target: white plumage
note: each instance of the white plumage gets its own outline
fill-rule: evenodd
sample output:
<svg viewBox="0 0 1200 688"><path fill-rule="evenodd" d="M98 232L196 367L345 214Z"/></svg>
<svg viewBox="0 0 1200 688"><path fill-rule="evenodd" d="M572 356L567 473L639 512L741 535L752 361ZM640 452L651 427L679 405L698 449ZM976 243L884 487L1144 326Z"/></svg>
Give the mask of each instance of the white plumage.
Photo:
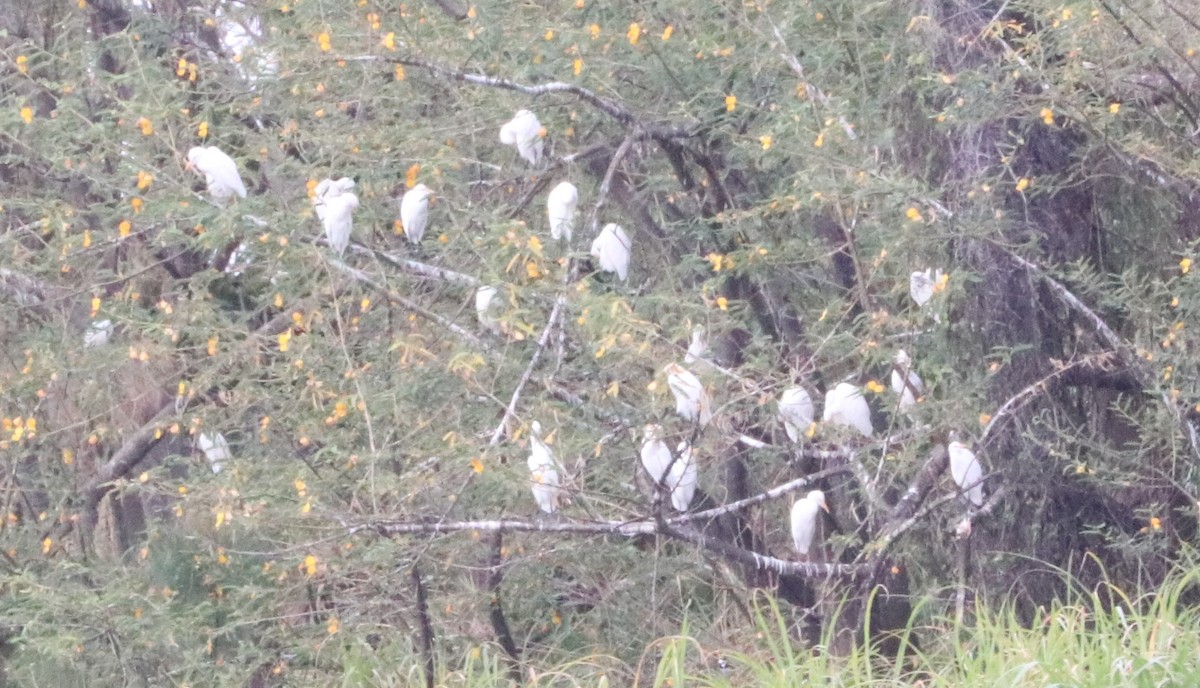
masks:
<svg viewBox="0 0 1200 688"><path fill-rule="evenodd" d="M522 109L515 114L513 118L500 128L499 139L501 143L516 147L518 154L531 165L536 166L540 163L544 144L541 132L542 127L535 114L528 110Z"/></svg>
<svg viewBox="0 0 1200 688"><path fill-rule="evenodd" d="M556 241L564 238L569 243L572 238L573 229L578 201L578 190L572 183L564 181L557 185L550 193L547 198L547 211L551 235Z"/></svg>
<svg viewBox="0 0 1200 688"><path fill-rule="evenodd" d="M428 222L428 215L429 197L433 195L433 191L423 184L417 184L406 192L402 198L400 208L401 220L405 235L409 242L413 244L419 244L423 238Z"/></svg>
<svg viewBox="0 0 1200 688"><path fill-rule="evenodd" d="M235 195L245 198L247 193L234 160L214 145L206 147L193 147L188 151L187 162L189 167L197 170L205 176L208 191L214 200L222 201Z"/></svg>
<svg viewBox="0 0 1200 688"><path fill-rule="evenodd" d="M84 347L87 348L99 347L107 344L112 334L114 327L112 321L108 319L97 321L92 321L84 334Z"/></svg>
<svg viewBox="0 0 1200 688"><path fill-rule="evenodd" d="M949 443L948 448L950 469L953 479L960 489L964 491L969 502L976 507L982 506L984 500L982 480L982 469L974 452L961 442L956 440Z"/></svg>
<svg viewBox="0 0 1200 688"><path fill-rule="evenodd" d="M667 376L668 385L676 401L676 413L687 420L698 422L702 427L707 425L712 418L711 399L699 379L689 371L676 363L670 363L663 369Z"/></svg>
<svg viewBox="0 0 1200 688"><path fill-rule="evenodd" d="M895 355L893 367L891 373L891 386L893 391L900 396L899 409L905 411L910 410L924 394L925 390L922 379L912 368L912 362L905 350L899 349Z"/></svg>
<svg viewBox="0 0 1200 688"><path fill-rule="evenodd" d="M804 388L797 386L784 390L778 402L778 414L784 424L787 435L793 443L799 443L812 424L815 416L814 405L810 395Z"/></svg>
<svg viewBox="0 0 1200 688"><path fill-rule="evenodd" d="M343 255L349 243L353 225L352 214L359 206L359 200L355 194L347 192L326 199L324 203L324 216L322 220L328 242L333 249L339 256Z"/></svg>
<svg viewBox="0 0 1200 688"><path fill-rule="evenodd" d="M671 489L671 498L673 507L678 511L683 512L687 511L695 494L698 482L698 468L693 459L690 445L685 441L681 441L677 446L677 460L671 467L666 484Z"/></svg>
<svg viewBox="0 0 1200 688"><path fill-rule="evenodd" d="M673 509L682 512L687 510L694 496L698 479L698 470L692 459L691 449L686 441L680 443L677 448L678 454L674 458L668 446L661 437L662 431L660 426L651 424L644 427L644 440L640 453L642 464L651 480L656 486L660 484L669 492Z"/></svg>
<svg viewBox="0 0 1200 688"><path fill-rule="evenodd" d="M498 319L491 312L491 308L493 301L498 293L497 289L489 285L482 285L477 290L475 296L475 308L478 320L481 326L487 330L495 334L501 334L501 329Z"/></svg>
<svg viewBox="0 0 1200 688"><path fill-rule="evenodd" d="M627 280L631 251L631 241L621 226L612 223L605 225L599 234L594 240L591 246L590 254L598 259L601 271L616 273L619 279L623 281Z"/></svg>
<svg viewBox="0 0 1200 688"><path fill-rule="evenodd" d="M692 332L691 339L684 358L684 364L692 364L698 361L704 361L708 351L707 340L705 330L701 327L695 327Z"/></svg>
<svg viewBox="0 0 1200 688"><path fill-rule="evenodd" d="M536 503L542 512L552 514L558 509L561 493L559 473L552 452L542 439L540 422L534 421L531 430L531 452L527 462L531 475L531 490Z"/></svg>
<svg viewBox="0 0 1200 688"><path fill-rule="evenodd" d="M314 196L312 200L316 216L323 221L326 213L326 202L335 197L351 191L355 186L355 181L347 177L336 179L325 179L318 183L314 190Z"/></svg>
<svg viewBox="0 0 1200 688"><path fill-rule="evenodd" d="M795 502L791 511L791 529L794 547L799 555L807 556L812 545L816 533L820 509L829 512L824 495L821 490L812 490L804 497Z"/></svg>
<svg viewBox="0 0 1200 688"><path fill-rule="evenodd" d="M823 421L832 425L839 425L853 428L868 438L873 435L873 429L870 417L870 410L866 400L862 395L858 387L847 382L842 382L826 393L823 414Z"/></svg>
<svg viewBox="0 0 1200 688"><path fill-rule="evenodd" d="M219 432L213 433L200 432L196 438L196 446L206 457L214 474L219 474L222 470L225 462L232 458L231 450L223 434Z"/></svg>

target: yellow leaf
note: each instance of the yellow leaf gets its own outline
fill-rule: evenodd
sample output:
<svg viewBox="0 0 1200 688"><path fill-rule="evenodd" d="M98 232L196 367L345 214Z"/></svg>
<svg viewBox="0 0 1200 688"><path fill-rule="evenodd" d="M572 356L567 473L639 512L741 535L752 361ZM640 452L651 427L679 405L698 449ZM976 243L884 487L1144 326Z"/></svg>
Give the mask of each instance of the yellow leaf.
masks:
<svg viewBox="0 0 1200 688"><path fill-rule="evenodd" d="M92 244L92 236L90 230L85 230L83 236L82 245L84 249L89 248Z"/></svg>
<svg viewBox="0 0 1200 688"><path fill-rule="evenodd" d="M990 414L984 413L979 415L979 423L981 426L985 426L992 421L992 417Z"/></svg>
<svg viewBox="0 0 1200 688"><path fill-rule="evenodd" d="M1191 258L1182 258L1179 263L1180 270L1182 274L1186 274L1189 272L1193 262Z"/></svg>
<svg viewBox="0 0 1200 688"><path fill-rule="evenodd" d="M409 167L406 172L406 188L410 189L414 187L417 182L417 180L420 170L420 163L415 163Z"/></svg>
<svg viewBox="0 0 1200 688"><path fill-rule="evenodd" d="M620 388L620 385L618 381L614 380L608 387L606 391L606 395L614 398L618 396Z"/></svg>
<svg viewBox="0 0 1200 688"><path fill-rule="evenodd" d="M531 260L526 262L525 266L528 277L532 279L537 279L541 274L538 264L534 261Z"/></svg>
<svg viewBox="0 0 1200 688"><path fill-rule="evenodd" d="M27 106L20 109L20 116L22 120L25 124L31 124L33 117L33 110Z"/></svg>
<svg viewBox="0 0 1200 688"><path fill-rule="evenodd" d="M636 45L640 39L641 29L638 23L631 23L627 31L627 37L631 45Z"/></svg>
<svg viewBox="0 0 1200 688"><path fill-rule="evenodd" d="M726 297L720 295L716 302L719 309L723 311L728 311L728 301Z"/></svg>
<svg viewBox="0 0 1200 688"><path fill-rule="evenodd" d="M1115 102L1110 104L1108 109L1110 113L1114 115L1118 114L1121 106L1120 102Z"/></svg>
<svg viewBox="0 0 1200 688"><path fill-rule="evenodd" d="M209 125L207 121L202 121L198 126L197 134L199 138L204 139L208 136Z"/></svg>
<svg viewBox="0 0 1200 688"><path fill-rule="evenodd" d="M735 110L737 103L737 99L735 95L727 95L724 100L725 105L727 112L731 112Z"/></svg>
<svg viewBox="0 0 1200 688"><path fill-rule="evenodd" d="M395 49L395 32L388 32L384 37L382 41L382 45L389 50L394 51Z"/></svg>
<svg viewBox="0 0 1200 688"><path fill-rule="evenodd" d="M15 61L17 66L20 73L26 74L28 70L27 61L28 63L28 57L24 55L17 56Z"/></svg>
<svg viewBox="0 0 1200 688"><path fill-rule="evenodd" d="M1054 113L1052 109L1048 108L1042 108L1039 114L1044 124L1049 125L1053 125L1054 121Z"/></svg>
<svg viewBox="0 0 1200 688"><path fill-rule="evenodd" d="M291 332L287 331L278 335L278 347L280 352L286 353L289 348L290 340L292 336Z"/></svg>
<svg viewBox="0 0 1200 688"><path fill-rule="evenodd" d="M870 392L874 394L881 394L885 391L885 387L880 383L876 380L872 379L866 383L866 389Z"/></svg>
<svg viewBox="0 0 1200 688"><path fill-rule="evenodd" d="M406 75L405 70L403 65L397 64L394 68L394 79L397 81L401 81L405 80Z"/></svg>
<svg viewBox="0 0 1200 688"><path fill-rule="evenodd" d="M824 139L824 133L823 131L818 134L817 138L813 142L814 147L819 147L817 148L823 147Z"/></svg>
<svg viewBox="0 0 1200 688"><path fill-rule="evenodd" d="M149 481L150 477L148 472L144 471L138 477L138 482L144 484Z"/></svg>
<svg viewBox="0 0 1200 688"><path fill-rule="evenodd" d="M316 38L319 48L323 52L329 52L331 48L330 36L327 32L319 33Z"/></svg>
<svg viewBox="0 0 1200 688"><path fill-rule="evenodd" d="M101 299L98 297L93 297L91 300L91 306L90 317L94 317L99 311L101 307Z"/></svg>
<svg viewBox="0 0 1200 688"><path fill-rule="evenodd" d="M48 554L53 546L53 540L49 537L45 537L42 543L42 554Z"/></svg>
<svg viewBox="0 0 1200 688"><path fill-rule="evenodd" d="M580 75L583 67L583 61L579 58L575 58L573 62L573 73L576 77Z"/></svg>
<svg viewBox="0 0 1200 688"><path fill-rule="evenodd" d="M908 220L915 222L919 222L923 220L923 218L919 210L914 207L909 207L906 211L906 216Z"/></svg>
<svg viewBox="0 0 1200 688"><path fill-rule="evenodd" d="M1156 516L1150 518L1150 528L1153 530L1161 530L1162 526L1162 522L1160 518Z"/></svg>
<svg viewBox="0 0 1200 688"><path fill-rule="evenodd" d="M592 23L594 24L589 25L588 30L591 37L594 41L600 35L601 29L598 24Z"/></svg>
<svg viewBox="0 0 1200 688"><path fill-rule="evenodd" d="M139 171L137 174L137 190L145 190L151 185L154 179L153 175L143 171Z"/></svg>
<svg viewBox="0 0 1200 688"><path fill-rule="evenodd" d="M552 41L555 35L554 31L551 29L547 29L544 35L544 41Z"/></svg>
<svg viewBox="0 0 1200 688"><path fill-rule="evenodd" d="M62 448L62 459L63 463L67 465L73 465L75 457L73 450L69 448Z"/></svg>
<svg viewBox="0 0 1200 688"><path fill-rule="evenodd" d="M217 514L215 519L214 528L219 529L225 522L225 510L218 510Z"/></svg>
<svg viewBox="0 0 1200 688"><path fill-rule="evenodd" d="M144 204L144 200L139 197L133 197L130 201L131 206L135 214L139 213L142 211Z"/></svg>
<svg viewBox="0 0 1200 688"><path fill-rule="evenodd" d="M764 151L768 150L772 147L773 143L773 138L769 135L759 136L759 141Z"/></svg>
<svg viewBox="0 0 1200 688"><path fill-rule="evenodd" d="M327 631L329 635L337 634L340 630L340 621L335 617L331 617L327 624Z"/></svg>

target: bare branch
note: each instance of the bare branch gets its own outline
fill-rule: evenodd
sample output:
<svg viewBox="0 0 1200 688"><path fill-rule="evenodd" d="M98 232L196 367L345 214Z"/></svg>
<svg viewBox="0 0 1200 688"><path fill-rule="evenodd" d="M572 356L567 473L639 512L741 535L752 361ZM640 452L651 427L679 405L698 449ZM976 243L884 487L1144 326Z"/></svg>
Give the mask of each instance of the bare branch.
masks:
<svg viewBox="0 0 1200 688"><path fill-rule="evenodd" d="M447 282L460 284L471 287L478 287L482 285L481 281L473 276L420 262L395 256L384 252L356 244L350 244L350 250L354 253L373 256L385 263L397 268L406 273L419 277L436 279Z"/></svg>
<svg viewBox="0 0 1200 688"><path fill-rule="evenodd" d="M565 295L560 295L556 301L546 325L538 340L537 345L532 357L512 395L503 417L494 432L489 442L489 446L496 446L504 435L509 418L514 415L517 403L524 388L531 376L534 369L538 363L549 341L551 334L565 310L566 300Z"/></svg>

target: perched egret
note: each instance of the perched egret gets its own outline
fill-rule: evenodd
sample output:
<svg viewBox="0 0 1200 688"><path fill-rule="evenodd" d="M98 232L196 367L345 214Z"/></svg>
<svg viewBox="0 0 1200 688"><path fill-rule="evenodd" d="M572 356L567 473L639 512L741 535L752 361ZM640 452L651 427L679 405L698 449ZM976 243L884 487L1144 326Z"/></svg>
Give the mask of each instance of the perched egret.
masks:
<svg viewBox="0 0 1200 688"><path fill-rule="evenodd" d="M429 198L434 194L425 184L418 184L406 192L401 201L400 209L402 226L406 237L411 244L420 244L428 223L428 214Z"/></svg>
<svg viewBox="0 0 1200 688"><path fill-rule="evenodd" d="M495 287L488 285L483 285L477 288L475 296L475 308L478 320L481 326L487 330L495 334L500 334L501 330L499 321L491 312L491 308L493 301L499 292Z"/></svg>
<svg viewBox="0 0 1200 688"><path fill-rule="evenodd" d="M222 470L225 462L232 458L231 450L223 434L219 432L213 433L200 432L196 438L196 446L206 457L214 474L219 474Z"/></svg>
<svg viewBox="0 0 1200 688"><path fill-rule="evenodd" d="M864 436L869 437L873 436L873 429L870 417L870 410L866 400L862 395L858 387L847 382L842 382L826 393L822 421L834 425L840 425L854 428Z"/></svg>
<svg viewBox="0 0 1200 688"><path fill-rule="evenodd" d="M891 373L891 386L894 392L900 396L899 409L903 411L909 410L916 405L918 399L924 395L925 390L923 382L919 375L912 368L912 362L905 350L901 349L895 354L893 367Z"/></svg>
<svg viewBox="0 0 1200 688"><path fill-rule="evenodd" d="M333 249L339 256L343 255L349 243L352 230L352 214L359 206L359 200L355 194L347 192L327 199L324 204L325 212L322 220L328 242Z"/></svg>
<svg viewBox="0 0 1200 688"><path fill-rule="evenodd" d="M680 443L677 448L677 456L673 456L668 446L662 439L662 430L660 426L652 424L644 427L644 441L640 451L641 463L655 486L661 485L669 492L672 505L677 511L683 512L687 510L693 498L698 480L698 471L693 461L690 447L686 441Z"/></svg>
<svg viewBox="0 0 1200 688"><path fill-rule="evenodd" d="M541 427L539 422L534 421L531 430L531 452L527 462L531 475L531 487L533 496L540 510L545 513L552 514L558 509L561 493L560 480L553 454L541 437Z"/></svg>
<svg viewBox="0 0 1200 688"><path fill-rule="evenodd" d="M667 480L667 485L671 491L672 506L678 511L683 512L687 511L694 497L698 482L698 469L693 459L691 448L686 440L680 442L677 446L677 460L671 467Z"/></svg>
<svg viewBox="0 0 1200 688"><path fill-rule="evenodd" d="M197 170L205 176L208 191L214 200L222 201L234 195L245 198L247 193L234 160L215 146L190 148L187 154L187 168Z"/></svg>
<svg viewBox="0 0 1200 688"><path fill-rule="evenodd" d="M823 491L814 490L794 503L791 512L791 529L794 546L798 554L807 557L816 533L820 509L829 512Z"/></svg>
<svg viewBox="0 0 1200 688"><path fill-rule="evenodd" d="M564 239L569 243L572 238L573 229L578 201L578 190L572 183L564 181L557 185L550 193L547 198L547 210L551 236L556 240Z"/></svg>
<svg viewBox="0 0 1200 688"><path fill-rule="evenodd" d="M327 201L337 196L350 192L355 186L355 181L347 176L339 179L325 179L318 183L314 190L314 195L312 201L317 218L323 221L326 213Z"/></svg>
<svg viewBox="0 0 1200 688"><path fill-rule="evenodd" d="M964 491L970 504L977 508L982 506L984 501L981 466L974 452L959 440L952 440L948 446L949 462L952 477L960 490Z"/></svg>
<svg viewBox="0 0 1200 688"><path fill-rule="evenodd" d="M705 359L708 353L708 344L704 328L698 326L693 329L690 342L685 355L684 360L684 364L692 364L696 362L706 362Z"/></svg>
<svg viewBox="0 0 1200 688"><path fill-rule="evenodd" d="M512 120L502 126L499 135L500 142L506 145L515 146L520 156L531 165L536 166L540 163L544 145L542 127L535 114L528 110L522 109L516 113Z"/></svg>
<svg viewBox="0 0 1200 688"><path fill-rule="evenodd" d="M689 371L676 363L670 363L663 369L667 376L668 385L676 401L676 412L685 419L699 423L701 427L706 426L712 418L711 399L699 379Z"/></svg>
<svg viewBox="0 0 1200 688"><path fill-rule="evenodd" d="M910 276L910 295L919 308L924 308L930 301L937 290L937 284L943 280L943 270L928 268L924 271L914 271ZM935 312L933 316L934 322L940 322L940 316Z"/></svg>
<svg viewBox="0 0 1200 688"><path fill-rule="evenodd" d="M84 334L84 348L100 347L107 344L113 332L114 327L112 321L108 319L97 321L92 321Z"/></svg>
<svg viewBox="0 0 1200 688"><path fill-rule="evenodd" d="M784 425L789 439L794 443L798 443L812 425L815 415L814 405L810 395L803 387L796 386L785 390L778 401L778 414Z"/></svg>
<svg viewBox="0 0 1200 688"><path fill-rule="evenodd" d="M631 247L630 239L621 227L613 223L605 225L593 242L591 246L590 254L598 259L601 270L607 272L615 272L621 281L627 280L630 261Z"/></svg>

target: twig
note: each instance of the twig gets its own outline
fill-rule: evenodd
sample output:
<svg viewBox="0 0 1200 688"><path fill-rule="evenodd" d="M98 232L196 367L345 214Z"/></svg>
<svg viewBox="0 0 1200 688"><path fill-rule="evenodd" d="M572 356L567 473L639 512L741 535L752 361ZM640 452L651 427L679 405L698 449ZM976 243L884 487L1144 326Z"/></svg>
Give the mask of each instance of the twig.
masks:
<svg viewBox="0 0 1200 688"><path fill-rule="evenodd" d="M517 404L524 387L530 378L548 343L552 332L565 310L566 300L565 295L561 295L557 298L547 323L538 340L537 345L532 357L512 395L510 401L500 422L493 433L489 442L489 447L496 446L504 435L509 418L514 415Z"/></svg>
<svg viewBox="0 0 1200 688"><path fill-rule="evenodd" d="M475 277L465 274L415 261L394 256L385 252L352 243L349 250L360 255L370 255L409 274L421 277L428 278L475 287L482 285L481 281Z"/></svg>

